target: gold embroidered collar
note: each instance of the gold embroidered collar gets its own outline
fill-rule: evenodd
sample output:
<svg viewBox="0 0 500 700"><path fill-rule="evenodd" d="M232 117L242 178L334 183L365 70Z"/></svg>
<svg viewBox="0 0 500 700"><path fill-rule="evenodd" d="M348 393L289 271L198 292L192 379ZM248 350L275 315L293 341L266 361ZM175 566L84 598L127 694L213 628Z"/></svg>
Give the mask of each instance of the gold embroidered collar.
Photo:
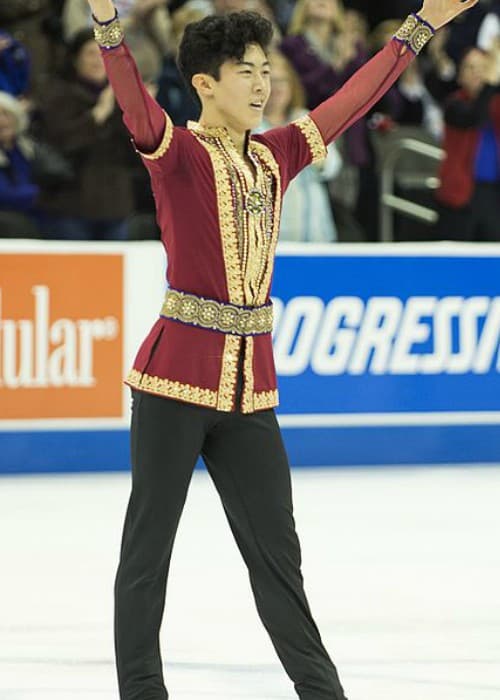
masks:
<svg viewBox="0 0 500 700"><path fill-rule="evenodd" d="M232 149L237 150L227 128L223 126L204 126L198 122L189 120L187 123L187 128L192 131L198 134L209 138L218 139L232 147ZM250 139L250 131L246 131L245 148L247 152Z"/></svg>

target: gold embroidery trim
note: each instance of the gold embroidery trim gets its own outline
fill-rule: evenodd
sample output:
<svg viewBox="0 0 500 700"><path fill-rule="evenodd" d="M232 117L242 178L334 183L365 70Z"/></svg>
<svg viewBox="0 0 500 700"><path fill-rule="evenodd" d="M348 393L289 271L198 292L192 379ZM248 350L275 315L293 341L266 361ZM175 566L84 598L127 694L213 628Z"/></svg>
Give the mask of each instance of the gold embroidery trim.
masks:
<svg viewBox="0 0 500 700"><path fill-rule="evenodd" d="M272 332L273 324L273 309L271 304L254 308L242 307L204 298L199 296L175 290L167 290L160 314L161 316L192 325L227 333L243 336L264 334Z"/></svg>
<svg viewBox="0 0 500 700"><path fill-rule="evenodd" d="M254 394L254 411L263 410L270 408L276 407L279 403L279 397L278 390L272 390L268 391L260 392Z"/></svg>
<svg viewBox="0 0 500 700"><path fill-rule="evenodd" d="M314 121L309 115L306 115L292 122L301 131L305 138L309 147L312 157L312 163L323 161L327 156L327 149L320 132Z"/></svg>
<svg viewBox="0 0 500 700"><path fill-rule="evenodd" d="M163 156L167 151L170 146L172 140L173 134L173 124L170 118L166 112L164 112L166 121L165 128L162 140L160 144L156 150L152 153L145 153L139 150L138 152L142 157L148 160L157 160Z"/></svg>
<svg viewBox="0 0 500 700"><path fill-rule="evenodd" d="M132 368L126 379L127 384L133 387L147 392L190 403L212 408L216 408L217 404L217 392L209 389L205 389L187 384L142 373Z"/></svg>
<svg viewBox="0 0 500 700"><path fill-rule="evenodd" d="M229 401L226 396L226 401L218 401L218 395L215 391L177 382L146 374L134 369L129 372L125 382L132 387L150 393L185 402L210 408L214 408L228 412L232 410L232 393ZM253 407L249 410L245 410L249 403L243 407L243 412L248 413L275 407L279 404L279 396L277 390L253 393ZM231 340L239 340L228 335Z"/></svg>
<svg viewBox="0 0 500 700"><path fill-rule="evenodd" d="M431 27L427 23L420 19L417 15L411 14L407 18L403 24L395 34L395 38L406 43L415 54L419 54L428 41L433 37L435 33Z"/></svg>
<svg viewBox="0 0 500 700"><path fill-rule="evenodd" d="M243 370L243 378L244 382L243 386L242 407L242 413L251 413L254 409L254 373L253 368L254 346L254 341L252 337L245 340L245 356Z"/></svg>
<svg viewBox="0 0 500 700"><path fill-rule="evenodd" d="M214 172L220 232L228 291L229 301L238 305L244 305L245 301L242 283L241 264L239 255L237 225L235 218L234 204L230 178L222 151L224 147L216 142L212 143L194 130L194 135L209 154Z"/></svg>
<svg viewBox="0 0 500 700"><path fill-rule="evenodd" d="M257 156L264 164L270 173L272 177L275 187L274 206L272 214L273 218L273 227L271 240L267 252L266 266L256 299L256 304L263 305L268 297L274 265L274 256L279 234L281 207L281 178L279 166L271 151L263 144L256 142L252 142L251 146Z"/></svg>
<svg viewBox="0 0 500 700"><path fill-rule="evenodd" d="M241 344L241 340L239 336L226 335L225 340L223 353L221 373L218 390L217 409L223 411L233 411L234 396L236 388L238 367L238 361Z"/></svg>

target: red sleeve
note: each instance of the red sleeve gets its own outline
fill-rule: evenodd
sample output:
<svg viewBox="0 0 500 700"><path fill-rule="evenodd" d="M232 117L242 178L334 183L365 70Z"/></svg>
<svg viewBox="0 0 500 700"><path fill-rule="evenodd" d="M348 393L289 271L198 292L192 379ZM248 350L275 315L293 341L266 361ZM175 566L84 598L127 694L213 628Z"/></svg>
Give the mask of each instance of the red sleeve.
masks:
<svg viewBox="0 0 500 700"><path fill-rule="evenodd" d="M394 83L416 55L398 39L394 39L379 52L350 78L341 89L309 113L317 126L325 143L328 144L337 138L354 123L368 112L371 107L376 104Z"/></svg>
<svg viewBox="0 0 500 700"><path fill-rule="evenodd" d="M307 115L296 120L286 127L275 128L253 138L264 143L273 153L280 166L284 191L290 181L304 168L312 162L320 162L325 159L327 154L325 145L332 142L354 123L368 112L370 108L380 100L409 64L415 55L407 46L395 38L351 77L339 91L323 102Z"/></svg>
<svg viewBox="0 0 500 700"><path fill-rule="evenodd" d="M307 120L317 133L317 139L321 153L319 161L327 155L319 132L313 122L307 116L286 126L271 129L261 134L253 135L252 139L264 144L272 153L280 169L282 193L286 191L290 181L303 169L313 161L313 152L310 144L301 130L297 125Z"/></svg>
<svg viewBox="0 0 500 700"><path fill-rule="evenodd" d="M156 151L164 139L166 128L171 128L171 123L168 117L157 102L149 94L140 76L135 62L127 46L123 43L112 49L101 49L109 81L113 89L117 101L123 113L124 123L131 134L138 150L144 153L151 153Z"/></svg>

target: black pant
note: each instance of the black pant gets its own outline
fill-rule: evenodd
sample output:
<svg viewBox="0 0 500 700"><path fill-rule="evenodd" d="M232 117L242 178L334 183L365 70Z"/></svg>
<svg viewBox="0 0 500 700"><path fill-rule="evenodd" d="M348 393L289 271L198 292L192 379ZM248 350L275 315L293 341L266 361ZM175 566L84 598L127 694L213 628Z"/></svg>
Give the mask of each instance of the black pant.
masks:
<svg viewBox="0 0 500 700"><path fill-rule="evenodd" d="M477 182L470 202L465 207L455 208L439 205L439 220L437 224L437 234L440 239L460 241L487 242L500 242L500 185L496 183L485 183Z"/></svg>
<svg viewBox="0 0 500 700"><path fill-rule="evenodd" d="M259 615L301 700L346 700L336 670L323 646L304 593L300 569L301 555L293 517L289 466L274 411L268 410L249 415L222 412L134 391L131 435L132 453L132 490L125 522L120 562L115 587L115 639L121 700L164 700L169 697L164 685L159 645L159 631L164 608L166 583L174 539L197 457L201 454L221 498L231 529L247 566Z"/></svg>

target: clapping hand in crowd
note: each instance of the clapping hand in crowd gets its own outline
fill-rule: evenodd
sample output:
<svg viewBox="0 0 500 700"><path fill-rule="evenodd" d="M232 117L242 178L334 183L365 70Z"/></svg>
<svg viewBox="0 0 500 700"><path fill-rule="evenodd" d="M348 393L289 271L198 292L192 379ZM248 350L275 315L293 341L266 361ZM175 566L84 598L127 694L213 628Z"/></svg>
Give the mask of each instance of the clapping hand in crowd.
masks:
<svg viewBox="0 0 500 700"><path fill-rule="evenodd" d="M112 87L108 85L107 87L103 89L99 96L98 100L92 111L96 123L100 125L107 121L115 109L115 99Z"/></svg>
<svg viewBox="0 0 500 700"><path fill-rule="evenodd" d="M492 86L496 86L500 85L500 51L491 50L488 54L485 63L485 83Z"/></svg>
<svg viewBox="0 0 500 700"><path fill-rule="evenodd" d="M490 59L490 63L488 73L488 83L494 85L500 85L500 37L497 37L494 41L491 50L489 54Z"/></svg>
<svg viewBox="0 0 500 700"><path fill-rule="evenodd" d="M349 32L341 32L336 36L334 47L334 55L332 60L332 64L335 69L339 71L343 70L351 61L355 59L358 53L358 40L356 34Z"/></svg>

